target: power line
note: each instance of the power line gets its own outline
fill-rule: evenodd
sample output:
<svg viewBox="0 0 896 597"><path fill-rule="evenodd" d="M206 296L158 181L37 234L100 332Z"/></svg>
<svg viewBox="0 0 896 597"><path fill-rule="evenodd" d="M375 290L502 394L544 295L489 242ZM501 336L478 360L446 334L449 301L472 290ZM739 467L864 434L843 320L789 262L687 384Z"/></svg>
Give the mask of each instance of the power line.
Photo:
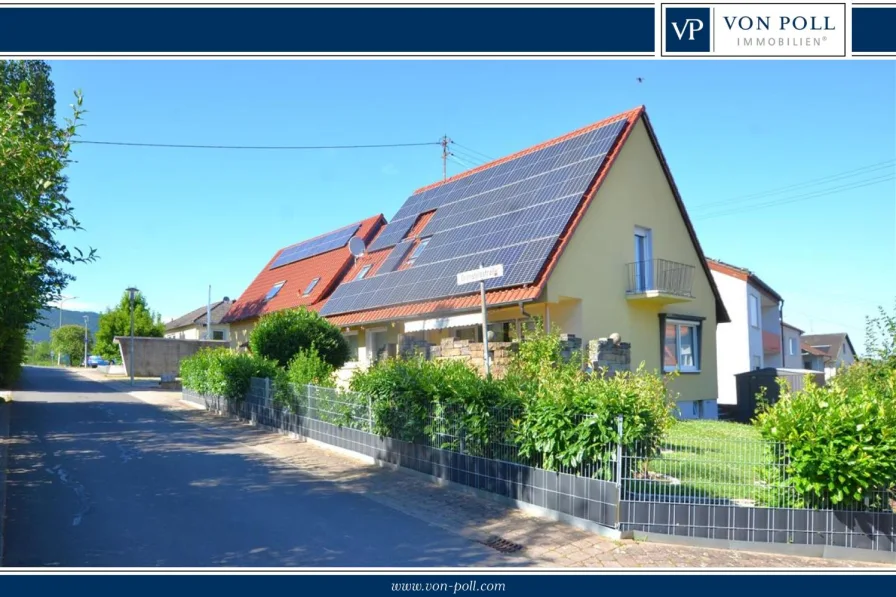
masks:
<svg viewBox="0 0 896 597"><path fill-rule="evenodd" d="M711 206L741 202L746 200L755 199L781 194L796 189L816 186L828 182L832 182L846 178L850 178L862 174L868 174L879 170L892 168L896 160L887 160L885 161L876 163L815 179L811 179L805 182L793 184L769 190L733 198L726 200L716 201L694 205L692 209L697 209Z"/></svg>
<svg viewBox="0 0 896 597"><path fill-rule="evenodd" d="M478 166L469 163L465 160L459 157L453 153L449 154L449 159L467 169L472 169Z"/></svg>
<svg viewBox="0 0 896 597"><path fill-rule="evenodd" d="M76 140L72 143L109 146L143 147L158 148L199 149L248 150L310 150L341 149L364 149L412 147L440 145L441 141L410 143L375 144L341 145L290 146L259 146L237 145L213 145L191 144L147 143L111 141Z"/></svg>
<svg viewBox="0 0 896 597"><path fill-rule="evenodd" d="M852 190L874 185L893 180L896 176L892 175L885 175L885 176L865 181L861 184L851 184L787 198L751 205L742 206L732 209L719 211L714 213L710 213L692 218L694 220L698 220L736 214L748 211L792 203L840 193Z"/></svg>
<svg viewBox="0 0 896 597"><path fill-rule="evenodd" d="M452 144L465 150L473 154L481 156L480 159L484 159L486 161L493 161L493 158L483 153L476 150L453 141L452 140Z"/></svg>
<svg viewBox="0 0 896 597"><path fill-rule="evenodd" d="M458 156L467 161L476 165L477 166L487 163L480 158L479 158L462 151L459 151L455 149L450 154Z"/></svg>

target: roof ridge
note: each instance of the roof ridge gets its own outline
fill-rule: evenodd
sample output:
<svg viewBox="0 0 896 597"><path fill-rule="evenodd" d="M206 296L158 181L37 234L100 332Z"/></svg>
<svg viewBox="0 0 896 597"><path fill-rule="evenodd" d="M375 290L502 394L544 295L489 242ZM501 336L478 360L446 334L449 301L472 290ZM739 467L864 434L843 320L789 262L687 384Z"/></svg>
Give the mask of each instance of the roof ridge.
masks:
<svg viewBox="0 0 896 597"><path fill-rule="evenodd" d="M639 106L614 115L559 136L537 144L457 174L444 180L435 182L419 188L411 194L414 195L466 177L517 158L586 133L623 119L628 120L646 110L643 104Z"/></svg>

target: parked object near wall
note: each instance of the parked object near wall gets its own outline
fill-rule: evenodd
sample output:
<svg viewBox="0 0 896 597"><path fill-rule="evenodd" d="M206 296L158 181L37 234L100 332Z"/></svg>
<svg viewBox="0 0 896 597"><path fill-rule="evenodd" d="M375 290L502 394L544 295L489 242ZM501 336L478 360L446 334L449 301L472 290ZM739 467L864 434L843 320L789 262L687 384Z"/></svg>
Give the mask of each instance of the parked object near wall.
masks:
<svg viewBox="0 0 896 597"><path fill-rule="evenodd" d="M793 390L802 389L805 385L807 376L816 384L820 386L826 385L824 372L801 369L765 368L736 374L737 400L737 405L720 405L720 413L722 418L743 423L751 422L761 401L756 397L764 390L764 400L771 406L778 401L780 396L780 389L778 378L785 379Z"/></svg>
<svg viewBox="0 0 896 597"><path fill-rule="evenodd" d="M215 341L185 340L168 338L136 337L134 341L134 377L159 377L169 375L178 376L180 371L180 362L204 348L227 348L230 344L226 341ZM113 341L119 345L124 373L130 375L131 357L130 353L131 347L130 337L115 337Z"/></svg>

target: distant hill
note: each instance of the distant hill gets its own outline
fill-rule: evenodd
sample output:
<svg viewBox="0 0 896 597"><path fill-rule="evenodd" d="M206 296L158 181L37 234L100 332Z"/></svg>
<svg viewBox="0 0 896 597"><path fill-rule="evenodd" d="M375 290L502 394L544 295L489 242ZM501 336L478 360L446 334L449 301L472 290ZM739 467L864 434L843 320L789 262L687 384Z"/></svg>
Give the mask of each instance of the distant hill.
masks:
<svg viewBox="0 0 896 597"><path fill-rule="evenodd" d="M43 309L41 315L37 323L33 325L29 332L28 337L31 341L37 342L50 341L50 331L59 326L59 311L57 308ZM62 309L62 325L84 325L84 316L88 315L88 329L91 334L95 334L97 330L99 313L88 311L77 311Z"/></svg>

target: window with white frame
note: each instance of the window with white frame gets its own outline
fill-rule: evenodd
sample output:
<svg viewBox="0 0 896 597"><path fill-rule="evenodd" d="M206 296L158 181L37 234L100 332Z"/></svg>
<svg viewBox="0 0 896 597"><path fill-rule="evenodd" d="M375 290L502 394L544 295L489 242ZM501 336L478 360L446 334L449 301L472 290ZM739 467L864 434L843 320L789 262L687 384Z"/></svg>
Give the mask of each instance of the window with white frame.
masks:
<svg viewBox="0 0 896 597"><path fill-rule="evenodd" d="M797 342L795 338L789 338L789 355L793 356L797 354Z"/></svg>
<svg viewBox="0 0 896 597"><path fill-rule="evenodd" d="M698 339L700 323L696 321L691 321L667 319L664 326L663 351L664 371L699 372L700 368Z"/></svg>
<svg viewBox="0 0 896 597"><path fill-rule="evenodd" d="M749 318L750 326L755 328L759 328L760 308L759 301L759 297L751 294L749 297Z"/></svg>
<svg viewBox="0 0 896 597"><path fill-rule="evenodd" d="M357 362L360 360L359 353L359 339L357 331L350 331L343 334L349 346L349 362Z"/></svg>

